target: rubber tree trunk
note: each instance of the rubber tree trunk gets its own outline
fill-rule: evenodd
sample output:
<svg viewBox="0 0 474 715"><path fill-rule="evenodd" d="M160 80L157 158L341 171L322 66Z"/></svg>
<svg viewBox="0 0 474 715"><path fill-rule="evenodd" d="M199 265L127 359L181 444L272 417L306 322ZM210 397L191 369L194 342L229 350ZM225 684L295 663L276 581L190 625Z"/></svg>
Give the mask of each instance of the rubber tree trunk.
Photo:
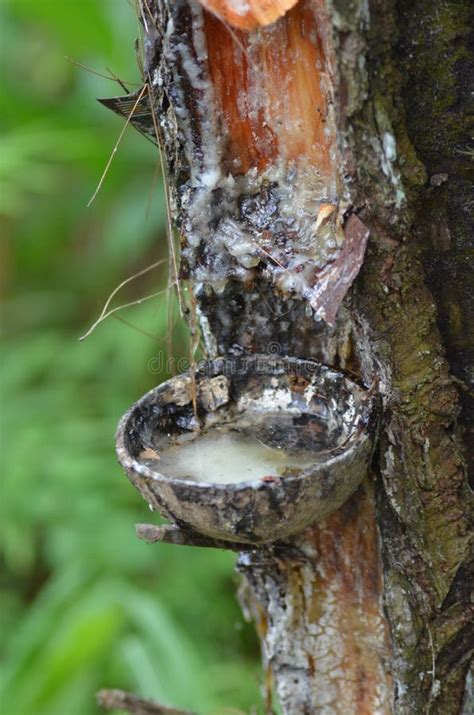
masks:
<svg viewBox="0 0 474 715"><path fill-rule="evenodd" d="M238 568L244 576L240 599L259 629L266 672L266 709L270 712L272 683L284 713L460 713L465 699L470 637L467 460L473 460L473 394L467 383L474 359L473 259L469 215L474 205L468 125L468 84L474 70L469 49L469 1L436 0L301 0L297 3L145 0L141 3L147 92L131 122L150 136L158 129L169 176L172 213L181 241L181 274L194 288L208 356L237 352L277 353L315 359L351 372L371 385L376 378L383 403L383 418L371 476L341 509L295 538L290 551L257 550L240 555ZM118 112L134 105L116 101L111 106ZM150 100L157 122L150 122Z"/></svg>

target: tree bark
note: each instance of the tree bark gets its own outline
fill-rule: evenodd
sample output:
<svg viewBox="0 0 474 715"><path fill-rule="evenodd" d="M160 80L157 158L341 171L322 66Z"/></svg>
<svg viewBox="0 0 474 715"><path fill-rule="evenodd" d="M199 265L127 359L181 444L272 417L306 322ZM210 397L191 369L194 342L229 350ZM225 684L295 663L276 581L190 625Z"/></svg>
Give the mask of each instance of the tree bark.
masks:
<svg viewBox="0 0 474 715"><path fill-rule="evenodd" d="M371 0L301 0L271 25L242 31L218 19L219 9L232 3L211 3L212 15L195 0L149 0L142 5L148 110L155 110L169 178L173 216L181 238L181 276L193 285L209 357L237 352L277 352L317 360L350 371L370 385L377 375L384 410L379 443L370 477L341 509L297 537L286 554L266 550L241 553L237 567L244 576L241 600L258 627L267 675L266 711L271 712L270 686L273 682L284 713L461 713L472 635L469 605L469 492L466 479L466 462L473 463L474 400L468 381L474 358L472 283L473 247L468 214L474 204L467 118L467 87L473 60L468 41L469 2L461 0ZM349 251L348 216L355 215L371 232L359 276L365 244L360 238ZM138 129L152 135L152 124L131 116ZM295 259L302 254L301 275Z"/></svg>

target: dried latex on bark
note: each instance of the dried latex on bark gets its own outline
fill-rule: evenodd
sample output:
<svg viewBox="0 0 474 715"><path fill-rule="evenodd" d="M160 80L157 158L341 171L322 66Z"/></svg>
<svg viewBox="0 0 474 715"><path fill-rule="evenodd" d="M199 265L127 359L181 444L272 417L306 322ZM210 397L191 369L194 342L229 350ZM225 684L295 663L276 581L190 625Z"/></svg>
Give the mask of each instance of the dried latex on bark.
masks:
<svg viewBox="0 0 474 715"><path fill-rule="evenodd" d="M200 0L201 4L208 10L223 21L238 29L247 30L268 25L277 20L296 4L297 0Z"/></svg>
<svg viewBox="0 0 474 715"><path fill-rule="evenodd" d="M342 163L334 99L334 53L331 28L323 0L301 0L273 24L248 31L232 29L194 0L163 1L152 32L148 15L143 21L157 40L147 45L150 56L161 57L150 81L150 94L141 100L130 121L149 137L155 133L150 100L163 133L174 215L182 238L181 275L219 292L233 279L247 283L263 278L271 282L282 296L302 298L317 318L333 324L339 307L362 264L368 232L356 216L346 217ZM124 107L132 105L138 95L106 101L107 105L124 115Z"/></svg>
<svg viewBox="0 0 474 715"><path fill-rule="evenodd" d="M340 159L333 97L331 32L321 3L302 0L274 25L249 32L228 32L212 14L204 13L203 30L217 131L215 174L203 174L217 179L214 190L225 200L214 212L214 232L209 237L213 248L207 255L220 257L213 267L211 257L205 267L194 262L191 273L204 282L216 283L215 268L222 269L224 261L228 275L250 280L256 268L264 270L279 289L289 295L297 293L310 304L317 317L333 323L340 303L358 272L363 259L368 233L355 216L343 231L343 208L341 204Z"/></svg>

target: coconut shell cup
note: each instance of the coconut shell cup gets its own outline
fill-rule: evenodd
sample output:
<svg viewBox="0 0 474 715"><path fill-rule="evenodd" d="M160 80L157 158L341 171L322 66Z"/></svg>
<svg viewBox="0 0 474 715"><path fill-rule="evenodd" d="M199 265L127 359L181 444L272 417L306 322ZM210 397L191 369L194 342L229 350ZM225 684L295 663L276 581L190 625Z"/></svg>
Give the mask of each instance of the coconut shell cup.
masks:
<svg viewBox="0 0 474 715"><path fill-rule="evenodd" d="M219 540L259 545L285 539L299 532L341 506L357 488L369 469L378 424L378 399L375 392L348 378L347 374L309 360L256 355L248 357L227 357L201 363L196 370L174 377L148 392L124 415L119 424L116 440L118 458L128 477L149 505L180 528ZM308 423L304 448L315 460L290 474L222 484L168 476L160 471L160 453L182 436L193 438L198 433L224 425L236 417L258 414L261 423L262 413L275 414L275 395L282 406L282 394L290 414L301 414ZM313 422L317 427L317 433L312 430Z"/></svg>

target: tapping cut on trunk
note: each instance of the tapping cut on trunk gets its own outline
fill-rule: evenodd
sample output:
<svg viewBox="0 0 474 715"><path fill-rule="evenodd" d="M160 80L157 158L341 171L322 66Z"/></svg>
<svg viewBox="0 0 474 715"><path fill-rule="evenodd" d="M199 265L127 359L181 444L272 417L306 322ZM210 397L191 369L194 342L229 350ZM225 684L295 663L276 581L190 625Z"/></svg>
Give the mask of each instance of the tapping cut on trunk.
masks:
<svg viewBox="0 0 474 715"><path fill-rule="evenodd" d="M302 299L317 319L333 324L340 305L362 265L368 231L347 232L350 210L343 179L343 163L335 108L334 51L327 13L323 1L301 0L271 25L247 31L227 28L213 13L202 8L198 3L181 0L172 4L163 3L156 18L155 44L148 48L160 56L148 93L137 103L137 94L100 101L122 115L133 109L130 122L149 138L154 138L153 110L162 131L169 139L172 130L174 140L163 144L176 223L181 236L181 276L220 292L231 278L246 284L261 278L271 283L283 297Z"/></svg>
<svg viewBox="0 0 474 715"><path fill-rule="evenodd" d="M249 30L269 25L277 20L296 4L298 0L200 0L201 4L208 10L222 21L228 23L234 27L243 30Z"/></svg>

